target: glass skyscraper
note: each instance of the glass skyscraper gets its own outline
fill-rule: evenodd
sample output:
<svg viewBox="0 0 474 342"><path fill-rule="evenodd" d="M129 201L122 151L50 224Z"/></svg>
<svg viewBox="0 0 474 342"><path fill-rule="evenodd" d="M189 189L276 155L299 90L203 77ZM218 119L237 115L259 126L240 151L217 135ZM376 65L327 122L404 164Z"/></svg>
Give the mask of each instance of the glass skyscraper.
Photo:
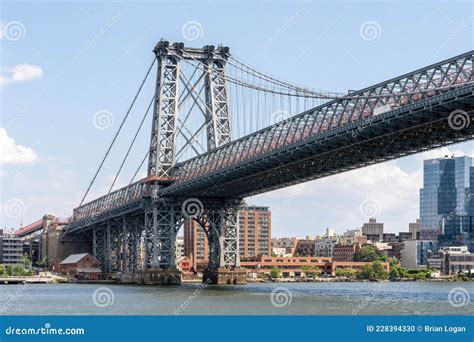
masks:
<svg viewBox="0 0 474 342"><path fill-rule="evenodd" d="M449 245L472 244L472 219L474 211L474 197L471 192L474 190L474 176L473 159L464 155L463 157L449 157L433 159L424 161L424 170L423 187L420 191L420 239L435 239L438 235L441 245ZM473 183L473 187L469 186Z"/></svg>

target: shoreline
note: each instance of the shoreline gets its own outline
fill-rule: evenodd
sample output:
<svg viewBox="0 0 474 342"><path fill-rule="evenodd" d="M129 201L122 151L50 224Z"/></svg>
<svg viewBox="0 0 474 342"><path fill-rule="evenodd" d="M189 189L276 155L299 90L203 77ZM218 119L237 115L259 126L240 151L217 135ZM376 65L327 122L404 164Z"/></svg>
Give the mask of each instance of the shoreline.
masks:
<svg viewBox="0 0 474 342"><path fill-rule="evenodd" d="M309 280L297 279L283 279L285 278L266 280L247 280L247 284L264 283L319 283L342 282L360 282L364 283L383 282L397 283L408 282L431 282L433 283L438 282L443 283L448 282L459 283L474 282L474 278L463 279L443 278L419 279L409 279L411 278L393 280L387 279L374 280L345 278L341 277L337 278L325 278ZM99 280L69 280L56 276L51 277L16 277L6 278L0 277L0 285L29 284L56 284L60 283L71 284L121 284L125 285L136 284L134 283L127 283L109 279ZM195 278L193 279L183 279L182 284L201 284L203 279Z"/></svg>

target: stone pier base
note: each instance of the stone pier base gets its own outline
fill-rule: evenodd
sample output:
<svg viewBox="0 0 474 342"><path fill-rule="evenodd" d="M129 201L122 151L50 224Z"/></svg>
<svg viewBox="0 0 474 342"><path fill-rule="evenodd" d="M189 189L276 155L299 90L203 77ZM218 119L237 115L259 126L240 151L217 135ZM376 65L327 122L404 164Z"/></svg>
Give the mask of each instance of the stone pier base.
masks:
<svg viewBox="0 0 474 342"><path fill-rule="evenodd" d="M207 270L203 272L203 283L218 285L246 285L246 273L244 269L237 268L232 270L224 268L220 268L217 270Z"/></svg>
<svg viewBox="0 0 474 342"><path fill-rule="evenodd" d="M141 283L148 285L180 285L182 282L182 274L180 270L168 270L151 269L143 271L141 279Z"/></svg>

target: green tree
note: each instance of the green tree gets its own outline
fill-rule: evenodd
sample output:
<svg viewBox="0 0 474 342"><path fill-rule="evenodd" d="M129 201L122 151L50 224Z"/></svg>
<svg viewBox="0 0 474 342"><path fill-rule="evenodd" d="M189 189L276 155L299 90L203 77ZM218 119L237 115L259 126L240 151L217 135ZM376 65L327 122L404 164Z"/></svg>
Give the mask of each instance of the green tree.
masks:
<svg viewBox="0 0 474 342"><path fill-rule="evenodd" d="M366 246L363 246L354 256L354 261L359 262L372 262L378 260L384 260L384 258L381 254L379 250L374 246L368 246L370 245Z"/></svg>
<svg viewBox="0 0 474 342"><path fill-rule="evenodd" d="M271 278L275 279L276 278L280 278L281 276L281 270L279 268L273 267L272 268L270 272L270 274Z"/></svg>
<svg viewBox="0 0 474 342"><path fill-rule="evenodd" d="M43 257L38 263L39 266L43 268L44 271L47 265L47 258L45 257Z"/></svg>
<svg viewBox="0 0 474 342"><path fill-rule="evenodd" d="M388 273L386 272L382 263L380 260L376 260L370 264L364 265L361 270L357 273L357 278L360 279L377 280L386 279L388 275Z"/></svg>
<svg viewBox="0 0 474 342"><path fill-rule="evenodd" d="M32 262L30 258L26 255L24 255L23 258L23 263L25 268L30 269L32 264Z"/></svg>
<svg viewBox="0 0 474 342"><path fill-rule="evenodd" d="M384 266L380 260L377 260L372 263L372 268L376 279L386 279L388 275L388 274L385 270Z"/></svg>
<svg viewBox="0 0 474 342"><path fill-rule="evenodd" d="M6 270L5 269L4 265L2 264L0 264L0 275L5 275Z"/></svg>
<svg viewBox="0 0 474 342"><path fill-rule="evenodd" d="M356 276L357 272L356 270L348 268L349 269L337 269L335 273L336 277L352 277Z"/></svg>
<svg viewBox="0 0 474 342"><path fill-rule="evenodd" d="M392 267L389 274L389 278L392 280L399 279L400 277L400 273L397 267Z"/></svg>

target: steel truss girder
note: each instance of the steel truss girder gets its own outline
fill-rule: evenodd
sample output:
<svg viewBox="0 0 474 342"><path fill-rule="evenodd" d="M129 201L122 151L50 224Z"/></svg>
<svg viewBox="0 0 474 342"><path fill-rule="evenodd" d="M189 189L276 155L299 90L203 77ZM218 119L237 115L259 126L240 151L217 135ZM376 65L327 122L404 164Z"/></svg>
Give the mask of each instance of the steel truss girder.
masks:
<svg viewBox="0 0 474 342"><path fill-rule="evenodd" d="M347 125L379 116L373 113L375 109L389 111L409 106L450 91L458 86L474 80L473 73L473 51L464 54L379 84L356 92L350 93L350 97L334 100L301 114L242 138L219 148L176 165L172 172L177 184L195 180L198 178L240 163L250 162L253 158L282 149L286 149L293 144L300 143L319 135L332 132Z"/></svg>
<svg viewBox="0 0 474 342"><path fill-rule="evenodd" d="M172 194L176 196L185 193L189 196L197 196L206 197L221 194L228 196L243 197L306 181L309 178L303 178L298 170L286 174L285 178L276 178L273 172L278 168L284 169L284 165L294 161L299 158L303 162L307 155L314 155L333 152L338 148L348 147L346 137L353 144L365 136L358 131L361 126L366 133L386 125L390 131L396 134L418 124L426 123L420 115L431 121L443 118L446 125L449 113L455 108L464 110L472 115L474 85L469 85L412 104L389 112L338 128L322 134L318 134L302 141L298 141L238 163L234 167L231 157L227 159L228 166L222 167L222 169L186 182L175 184L161 191L162 195ZM446 126L450 134L456 134L453 142L472 139L472 132L474 128L472 124L465 129L456 131ZM418 152L409 149L409 145L405 140L406 146L399 151L405 155ZM384 160L395 158L400 154L390 155L386 152L383 156ZM314 171L311 179L313 179L328 175ZM365 151L370 147L361 145L360 151ZM446 145L450 143L449 135L444 140ZM251 151L250 144L241 149ZM341 172L334 168L334 173ZM368 160L365 165L372 164ZM430 138L427 133L426 138ZM384 138L381 134L380 139ZM355 140L352 135L356 136Z"/></svg>
<svg viewBox="0 0 474 342"><path fill-rule="evenodd" d="M176 259L175 252L176 236L179 229L183 222L184 218L179 204L173 201L157 200L150 205L145 212L145 234L144 238L145 256L145 268L152 268L165 270L176 268Z"/></svg>

